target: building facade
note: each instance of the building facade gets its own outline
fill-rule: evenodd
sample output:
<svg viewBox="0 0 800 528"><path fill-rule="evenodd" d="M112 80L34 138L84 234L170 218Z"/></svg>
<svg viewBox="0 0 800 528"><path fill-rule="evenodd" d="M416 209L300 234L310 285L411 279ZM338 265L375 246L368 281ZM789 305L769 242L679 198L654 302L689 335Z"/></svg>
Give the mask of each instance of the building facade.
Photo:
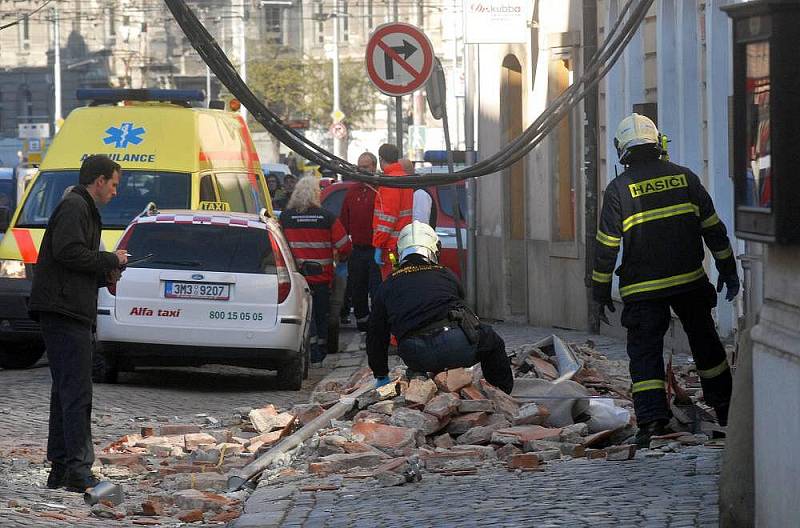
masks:
<svg viewBox="0 0 800 528"><path fill-rule="evenodd" d="M591 326L587 289L587 232L596 220L585 215L599 213L604 188L619 169L612 139L620 119L634 111L650 116L669 139L670 159L691 169L699 175L714 200L719 215L732 234L732 186L728 164L728 101L731 91L729 23L715 0L657 0L609 74L599 83L597 96L596 159L588 159L583 103L579 104L529 155L501 173L477 179L476 188L476 268L495 272L477 275L477 306L484 316L523 321L536 325L586 329ZM540 0L534 4L530 41L523 44L475 44L479 66L474 97L479 100L476 124L479 160L496 152L526 129L583 72L585 32L583 14L588 0ZM597 21L593 26L600 46L625 2L618 0L593 1ZM721 335L732 335L741 311L739 302L730 304L721 299L716 312ZM668 346L686 349L684 333L675 324L667 337ZM717 273L710 257L705 260L709 277L715 282ZM587 192L588 182L598 189L596 202ZM622 332L617 320L613 327L603 327L603 331ZM596 181L587 182L587 169L592 166ZM616 283L613 296L620 302Z"/></svg>

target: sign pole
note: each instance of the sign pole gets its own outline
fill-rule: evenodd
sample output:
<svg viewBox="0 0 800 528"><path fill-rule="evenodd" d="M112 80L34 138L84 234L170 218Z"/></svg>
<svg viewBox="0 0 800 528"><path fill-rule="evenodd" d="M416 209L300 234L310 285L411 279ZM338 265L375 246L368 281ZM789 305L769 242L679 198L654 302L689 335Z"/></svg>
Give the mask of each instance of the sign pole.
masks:
<svg viewBox="0 0 800 528"><path fill-rule="evenodd" d="M397 96L395 99L395 117L396 139L396 145L402 157L403 157L403 117L402 100L402 96Z"/></svg>

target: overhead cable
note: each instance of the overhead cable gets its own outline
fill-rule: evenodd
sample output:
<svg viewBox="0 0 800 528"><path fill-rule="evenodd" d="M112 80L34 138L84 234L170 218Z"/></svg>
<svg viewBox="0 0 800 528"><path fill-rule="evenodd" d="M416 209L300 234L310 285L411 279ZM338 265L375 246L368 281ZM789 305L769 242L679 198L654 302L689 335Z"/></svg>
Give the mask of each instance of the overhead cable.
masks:
<svg viewBox="0 0 800 528"><path fill-rule="evenodd" d="M471 166L451 174L412 174L401 178L371 174L338 157L309 140L297 131L286 126L278 116L256 97L239 76L233 65L184 0L165 0L173 15L191 43L209 67L226 87L248 110L254 118L282 143L303 157L325 168L352 180L390 187L413 187L454 183L472 177L477 177L495 173L514 164L535 148L602 79L614 65L642 23L654 0L628 0L621 10L618 18L608 33L602 45L597 51L591 64L577 81L569 87L547 107L525 131L493 155Z"/></svg>

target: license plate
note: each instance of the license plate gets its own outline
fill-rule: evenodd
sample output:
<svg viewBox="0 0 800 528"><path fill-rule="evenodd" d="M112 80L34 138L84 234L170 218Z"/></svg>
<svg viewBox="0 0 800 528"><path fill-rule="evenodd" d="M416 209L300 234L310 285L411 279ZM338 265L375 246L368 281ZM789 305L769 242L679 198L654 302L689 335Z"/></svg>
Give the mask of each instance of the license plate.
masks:
<svg viewBox="0 0 800 528"><path fill-rule="evenodd" d="M217 300L229 300L230 296L230 284L186 282L176 281L165 281L165 298L171 298L194 299Z"/></svg>

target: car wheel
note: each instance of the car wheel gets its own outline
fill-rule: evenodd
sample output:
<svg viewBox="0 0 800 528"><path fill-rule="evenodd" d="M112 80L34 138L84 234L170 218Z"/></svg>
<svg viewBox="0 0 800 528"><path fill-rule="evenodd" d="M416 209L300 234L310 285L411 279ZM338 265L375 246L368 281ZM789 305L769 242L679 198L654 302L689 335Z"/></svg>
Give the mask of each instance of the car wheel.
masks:
<svg viewBox="0 0 800 528"><path fill-rule="evenodd" d="M119 371L117 366L110 354L107 356L104 351L102 345L96 342L93 354L92 373L92 378L94 383L116 384L118 380L118 375Z"/></svg>
<svg viewBox="0 0 800 528"><path fill-rule="evenodd" d="M279 368L277 372L279 388L289 390L301 390L302 384L307 367L306 354L301 351L297 357L289 361Z"/></svg>
<svg viewBox="0 0 800 528"><path fill-rule="evenodd" d="M7 349L0 351L0 367L4 369L23 369L31 367L36 364L45 352L44 344L24 344L12 349Z"/></svg>

